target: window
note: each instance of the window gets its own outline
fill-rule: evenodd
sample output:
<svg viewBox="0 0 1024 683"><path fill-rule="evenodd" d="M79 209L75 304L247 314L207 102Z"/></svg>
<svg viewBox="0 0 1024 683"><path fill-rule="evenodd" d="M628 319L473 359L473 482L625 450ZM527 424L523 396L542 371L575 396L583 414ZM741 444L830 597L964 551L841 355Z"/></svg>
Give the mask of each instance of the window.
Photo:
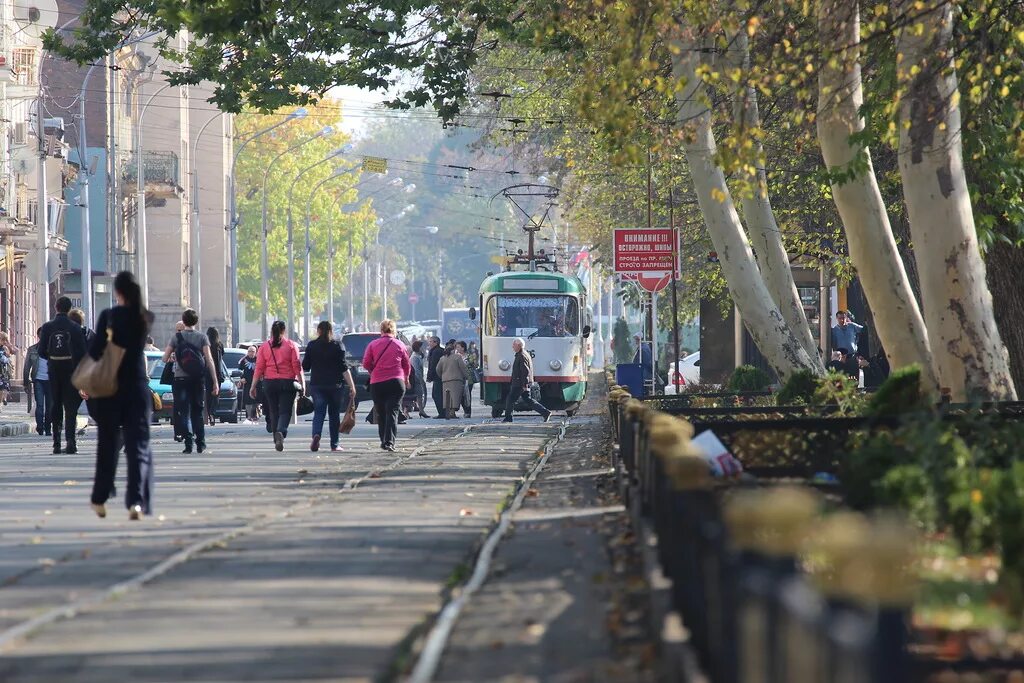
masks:
<svg viewBox="0 0 1024 683"><path fill-rule="evenodd" d="M572 337L579 334L580 311L578 301L571 296L533 296L500 295L489 298L487 305L485 324L485 332L488 336L507 337Z"/></svg>
<svg viewBox="0 0 1024 683"><path fill-rule="evenodd" d="M32 48L14 48L13 53L12 66L17 75L17 83L20 85L37 85L36 62L36 50Z"/></svg>

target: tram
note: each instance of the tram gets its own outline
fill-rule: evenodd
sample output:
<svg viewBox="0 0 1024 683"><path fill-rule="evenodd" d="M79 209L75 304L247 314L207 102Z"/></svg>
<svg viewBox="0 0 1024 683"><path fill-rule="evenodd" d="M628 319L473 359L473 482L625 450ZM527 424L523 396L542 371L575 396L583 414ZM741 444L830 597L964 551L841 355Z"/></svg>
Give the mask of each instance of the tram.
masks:
<svg viewBox="0 0 1024 683"><path fill-rule="evenodd" d="M484 403L491 407L491 416L497 418L503 413L510 383L513 358L512 341L522 337L533 360L533 371L540 395L534 395L547 409L563 411L570 417L574 415L585 398L592 345L589 340L592 320L585 286L577 277L554 271L555 262L541 251L539 256L513 256L509 262L510 269L521 263L527 264L530 270L512 270L490 275L482 282L479 292L481 365L482 371L481 393Z"/></svg>

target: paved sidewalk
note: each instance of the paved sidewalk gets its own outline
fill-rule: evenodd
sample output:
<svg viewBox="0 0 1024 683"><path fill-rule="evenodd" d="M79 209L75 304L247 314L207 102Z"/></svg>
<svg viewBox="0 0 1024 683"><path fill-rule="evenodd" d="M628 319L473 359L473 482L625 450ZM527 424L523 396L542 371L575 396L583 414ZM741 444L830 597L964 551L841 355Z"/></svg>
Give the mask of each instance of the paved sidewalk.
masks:
<svg viewBox="0 0 1024 683"><path fill-rule="evenodd" d="M403 430L399 454L377 450L369 426L359 427L345 454L300 452L305 440L278 455L258 428L232 428L210 438L214 453L208 457L169 455L178 444L159 443L156 504L164 519L129 525L115 504L107 521L82 515L91 456L0 455L0 546L0 627L8 628L50 608L91 595L154 566L185 546L234 529L244 531L199 553L138 589L86 609L73 618L46 626L26 640L14 641L0 659L0 681L279 681L374 680L389 675L416 630L440 608L447 586L462 573L495 513L544 445L559 432L559 425L525 419L512 425L480 424L458 437L466 422L431 425L412 440L404 435L429 424L415 421ZM12 510L12 495L25 505ZM23 478L12 482L13 469ZM362 477L357 489L347 486Z"/></svg>
<svg viewBox="0 0 1024 683"><path fill-rule="evenodd" d="M591 405L583 417L573 421L515 515L513 532L499 546L489 579L470 600L453 632L435 680L451 683L500 680L506 681L611 682L653 681L654 642L647 628L647 593L641 577L640 557L632 539L628 518L614 491L614 480L607 457L609 444Z"/></svg>

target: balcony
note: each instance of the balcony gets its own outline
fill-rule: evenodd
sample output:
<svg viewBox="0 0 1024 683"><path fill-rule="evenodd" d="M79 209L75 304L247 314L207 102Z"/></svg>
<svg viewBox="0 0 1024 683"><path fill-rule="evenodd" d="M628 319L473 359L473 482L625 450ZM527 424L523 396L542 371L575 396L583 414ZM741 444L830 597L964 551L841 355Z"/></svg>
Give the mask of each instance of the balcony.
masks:
<svg viewBox="0 0 1024 683"><path fill-rule="evenodd" d="M180 181L180 166L178 156L172 152L163 152L153 151L143 153L143 165L145 189L147 201L154 199L168 199L180 196L183 191ZM135 154L130 154L127 159L122 176L125 190L129 192L137 192L137 177L138 166Z"/></svg>

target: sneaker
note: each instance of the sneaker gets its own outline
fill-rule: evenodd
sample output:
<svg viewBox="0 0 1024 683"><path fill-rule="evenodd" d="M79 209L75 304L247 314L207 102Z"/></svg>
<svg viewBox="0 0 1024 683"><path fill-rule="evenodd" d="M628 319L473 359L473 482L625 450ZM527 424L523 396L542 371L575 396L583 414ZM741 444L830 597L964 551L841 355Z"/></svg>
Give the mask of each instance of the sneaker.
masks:
<svg viewBox="0 0 1024 683"><path fill-rule="evenodd" d="M334 452L340 452L345 450L344 448L334 445L336 446L331 446L331 451Z"/></svg>
<svg viewBox="0 0 1024 683"><path fill-rule="evenodd" d="M313 453L319 451L320 442L322 438L320 434L314 434L310 445L310 449Z"/></svg>
<svg viewBox="0 0 1024 683"><path fill-rule="evenodd" d="M133 521L137 521L141 519L142 514L142 510L141 505L135 504L137 505L132 505L129 509L129 520Z"/></svg>
<svg viewBox="0 0 1024 683"><path fill-rule="evenodd" d="M552 415L551 411L548 411L543 417L543 422L548 423L551 419L551 415Z"/></svg>
<svg viewBox="0 0 1024 683"><path fill-rule="evenodd" d="M275 450L279 452L283 451L283 442L284 438L281 432L274 432L273 435L275 447Z"/></svg>

